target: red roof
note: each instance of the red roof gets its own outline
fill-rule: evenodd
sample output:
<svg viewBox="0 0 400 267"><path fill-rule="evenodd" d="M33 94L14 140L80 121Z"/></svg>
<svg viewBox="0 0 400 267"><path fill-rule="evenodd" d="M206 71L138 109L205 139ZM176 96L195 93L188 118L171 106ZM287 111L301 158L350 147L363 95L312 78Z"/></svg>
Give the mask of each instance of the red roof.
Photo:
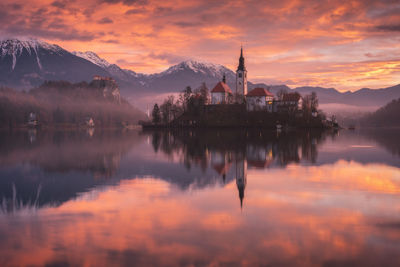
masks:
<svg viewBox="0 0 400 267"><path fill-rule="evenodd" d="M213 167L216 172L220 175L227 174L228 170L229 171L231 164L229 163L225 164L223 163L221 164L214 164Z"/></svg>
<svg viewBox="0 0 400 267"><path fill-rule="evenodd" d="M228 85L227 84L223 82L220 82L212 89L211 93L227 93L232 94L232 92Z"/></svg>
<svg viewBox="0 0 400 267"><path fill-rule="evenodd" d="M301 97L301 95L299 93L295 92L293 93L287 93L283 94L282 99L282 101L299 101Z"/></svg>
<svg viewBox="0 0 400 267"><path fill-rule="evenodd" d="M262 168L269 167L271 165L272 161L271 158L270 160L266 161L268 160L261 161L263 160L248 160L247 163L251 166L257 168Z"/></svg>
<svg viewBox="0 0 400 267"><path fill-rule="evenodd" d="M273 97L273 94L267 90L263 88L256 88L252 90L246 95L249 96L269 96Z"/></svg>

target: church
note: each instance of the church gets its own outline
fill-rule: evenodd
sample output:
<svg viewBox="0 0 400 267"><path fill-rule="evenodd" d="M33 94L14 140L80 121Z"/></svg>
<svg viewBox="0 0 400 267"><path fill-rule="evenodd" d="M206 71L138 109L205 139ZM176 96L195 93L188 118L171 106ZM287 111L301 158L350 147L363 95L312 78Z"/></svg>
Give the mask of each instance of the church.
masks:
<svg viewBox="0 0 400 267"><path fill-rule="evenodd" d="M243 46L241 48L238 66L236 72L235 91L233 92L227 83L225 75L223 77L222 81L218 82L212 90L211 93L211 105L230 104L246 104L246 109L249 111L254 111L265 110L269 112L283 112L287 109L294 110L292 109L300 110L302 105L302 97L297 93L284 93L278 98L273 95L269 90L261 87L254 88L248 92L247 70L245 64L245 59L243 55Z"/></svg>
<svg viewBox="0 0 400 267"><path fill-rule="evenodd" d="M236 73L236 85L235 96L231 89L227 84L225 74L223 77L222 81L218 82L211 92L211 104L229 104L234 102L241 102L240 100L244 99L247 94L247 72L243 55L243 49L242 47L239 59L239 64ZM236 97L236 101L235 100Z"/></svg>

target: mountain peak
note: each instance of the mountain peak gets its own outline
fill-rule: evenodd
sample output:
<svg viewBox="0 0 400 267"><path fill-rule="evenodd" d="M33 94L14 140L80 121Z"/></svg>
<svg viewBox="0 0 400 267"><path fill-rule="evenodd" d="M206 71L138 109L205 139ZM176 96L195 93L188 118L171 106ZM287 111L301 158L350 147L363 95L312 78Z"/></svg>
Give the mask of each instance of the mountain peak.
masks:
<svg viewBox="0 0 400 267"><path fill-rule="evenodd" d="M191 71L195 73L198 73L206 75L211 75L215 77L222 77L223 74L232 72L232 71L222 65L203 61L193 60L186 60L176 65L172 66L165 71L164 71L158 74L162 75L171 74L187 70Z"/></svg>
<svg viewBox="0 0 400 267"><path fill-rule="evenodd" d="M33 49L37 50L36 49L40 47L45 49L54 51L55 52L62 50L64 50L59 46L54 44L50 44L41 40L34 38L2 38L4 39L0 39L0 41L1 55L4 56L8 53L12 53L16 51L21 52L20 50L24 49L24 48L28 50L28 52L32 50Z"/></svg>
<svg viewBox="0 0 400 267"><path fill-rule="evenodd" d="M57 53L63 50L62 48L57 45L53 45L37 39L35 38L10 38L8 39L4 39L0 40L0 54L1 58L8 56L12 56L12 63L11 70L14 70L17 62L18 57L20 57L25 50L29 55L32 55L36 57L37 64L40 69L43 69L39 59L38 49L40 48L48 50Z"/></svg>
<svg viewBox="0 0 400 267"><path fill-rule="evenodd" d="M101 58L95 53L91 51L81 52L77 51L73 51L72 54L85 59L93 63L94 64L99 66L105 68L109 67L111 64L107 61L105 59Z"/></svg>

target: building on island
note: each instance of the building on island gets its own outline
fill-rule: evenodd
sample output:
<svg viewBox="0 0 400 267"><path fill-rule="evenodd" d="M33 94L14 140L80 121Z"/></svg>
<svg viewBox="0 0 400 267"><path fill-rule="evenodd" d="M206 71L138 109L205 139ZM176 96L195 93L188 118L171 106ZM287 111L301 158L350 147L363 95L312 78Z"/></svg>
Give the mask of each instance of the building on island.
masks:
<svg viewBox="0 0 400 267"><path fill-rule="evenodd" d="M232 92L230 88L226 83L226 79L224 74L222 81L218 82L216 86L212 89L211 94L211 103L214 104L227 104L229 101L229 96L230 98L232 96Z"/></svg>
<svg viewBox="0 0 400 267"><path fill-rule="evenodd" d="M290 112L290 113L302 110L302 105L303 101L301 95L297 92L293 92L289 93L283 93L280 98L280 99L274 102L275 106L274 107L274 111L277 112Z"/></svg>
<svg viewBox="0 0 400 267"><path fill-rule="evenodd" d="M247 94L247 72L243 55L243 49L242 47L239 59L239 64L236 73L236 79L235 102L242 103L245 101L245 97ZM226 78L224 74L223 80L217 84L211 92L211 104L226 104L230 102L228 98L233 96L232 90L230 88L226 83Z"/></svg>
<svg viewBox="0 0 400 267"><path fill-rule="evenodd" d="M273 111L273 107L274 95L270 92L264 88L256 88L252 90L246 95L246 101L247 109L248 111L267 110L268 112L272 112Z"/></svg>
<svg viewBox="0 0 400 267"><path fill-rule="evenodd" d="M243 55L243 49L241 46L241 51L239 59L239 64L236 73L236 94L244 97L245 96L247 95L247 72Z"/></svg>
<svg viewBox="0 0 400 267"><path fill-rule="evenodd" d="M295 113L302 110L302 106L303 100L300 94L296 92L282 93L279 97L275 96L267 89L259 87L253 89L248 92L247 71L243 54L243 48L241 48L238 66L236 72L236 86L235 95L227 84L225 74L223 77L222 81L218 82L212 90L211 93L211 105L226 104L246 104L247 111L260 111L262 110L270 112L276 112Z"/></svg>

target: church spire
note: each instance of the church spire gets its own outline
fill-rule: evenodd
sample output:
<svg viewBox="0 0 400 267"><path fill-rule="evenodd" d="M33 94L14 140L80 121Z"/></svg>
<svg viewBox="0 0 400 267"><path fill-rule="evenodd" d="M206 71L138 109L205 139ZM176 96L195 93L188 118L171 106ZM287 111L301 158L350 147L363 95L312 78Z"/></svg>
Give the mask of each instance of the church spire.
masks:
<svg viewBox="0 0 400 267"><path fill-rule="evenodd" d="M242 187L238 187L239 192L240 206L242 210L243 207L244 191L244 186L240 186Z"/></svg>
<svg viewBox="0 0 400 267"><path fill-rule="evenodd" d="M243 52L243 48L241 45L241 51L239 59L239 63L237 71L242 70L240 71L244 71L246 70L244 61Z"/></svg>

